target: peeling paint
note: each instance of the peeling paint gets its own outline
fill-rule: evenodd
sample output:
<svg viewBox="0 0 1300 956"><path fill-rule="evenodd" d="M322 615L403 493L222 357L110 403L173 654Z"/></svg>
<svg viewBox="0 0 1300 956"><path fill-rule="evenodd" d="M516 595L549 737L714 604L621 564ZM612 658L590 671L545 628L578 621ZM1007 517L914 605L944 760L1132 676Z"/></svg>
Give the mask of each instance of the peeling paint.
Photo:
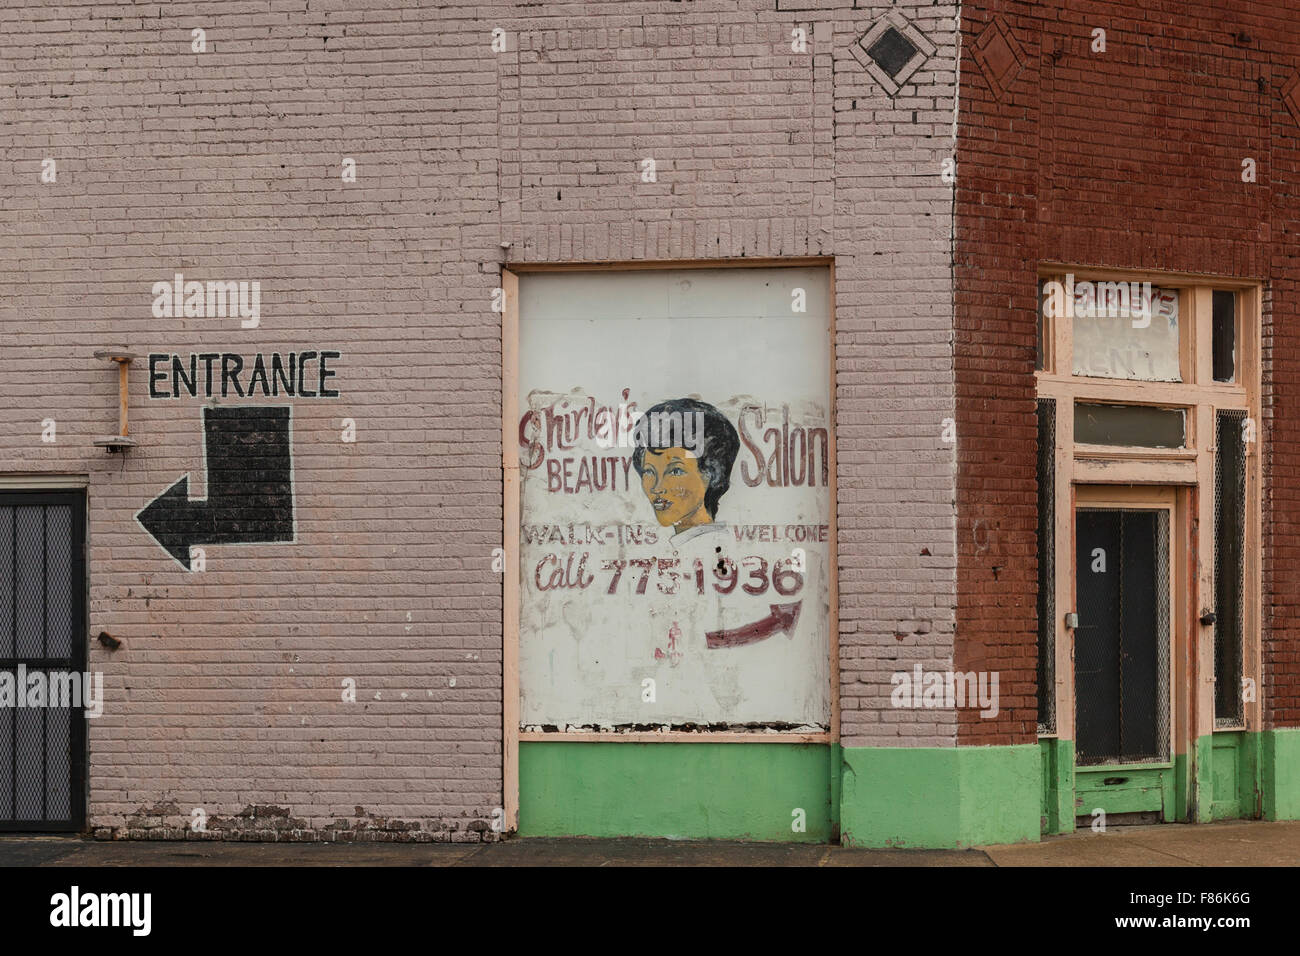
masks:
<svg viewBox="0 0 1300 956"><path fill-rule="evenodd" d="M689 733L750 732L763 731L771 733L824 733L826 728L804 724L773 722L729 723L699 723L689 722L673 724L634 723L565 725L545 724L524 725L521 729L525 732L538 733L574 734L603 732L608 733L657 733L674 732Z"/></svg>
<svg viewBox="0 0 1300 956"><path fill-rule="evenodd" d="M466 814L462 819L397 819L368 813L363 806L355 806L353 814L318 820L296 817L290 807L268 804L251 804L234 814L211 814L203 831L190 829L190 816L173 800L150 807L142 806L134 813L125 817L121 826L95 826L90 833L97 840L164 840L187 841L291 842L495 842L503 836L491 830L490 821Z"/></svg>

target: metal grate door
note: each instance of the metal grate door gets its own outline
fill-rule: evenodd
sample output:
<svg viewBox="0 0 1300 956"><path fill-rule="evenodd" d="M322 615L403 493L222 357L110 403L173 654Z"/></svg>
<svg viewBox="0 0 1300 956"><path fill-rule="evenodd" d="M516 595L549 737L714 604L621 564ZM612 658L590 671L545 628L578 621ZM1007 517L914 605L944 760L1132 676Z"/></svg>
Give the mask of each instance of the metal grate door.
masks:
<svg viewBox="0 0 1300 956"><path fill-rule="evenodd" d="M1075 638L1076 705L1076 759L1079 766L1121 763L1164 762L1169 759L1169 647L1170 641L1169 512L1164 509L1079 509L1076 513L1076 586L1079 620Z"/></svg>
<svg viewBox="0 0 1300 956"><path fill-rule="evenodd" d="M8 694L0 690L0 831L78 831L84 827L85 717L79 700L31 707L26 691L33 674L48 687L50 675L84 674L86 670L85 578L84 538L85 498L80 492L0 493L0 679L8 683Z"/></svg>

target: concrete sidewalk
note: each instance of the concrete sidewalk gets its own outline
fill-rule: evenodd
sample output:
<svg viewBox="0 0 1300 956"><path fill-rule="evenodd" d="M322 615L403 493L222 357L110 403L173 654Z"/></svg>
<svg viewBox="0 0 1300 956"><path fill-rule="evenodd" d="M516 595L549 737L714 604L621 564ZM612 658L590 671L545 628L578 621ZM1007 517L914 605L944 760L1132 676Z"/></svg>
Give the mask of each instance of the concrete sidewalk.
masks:
<svg viewBox="0 0 1300 956"><path fill-rule="evenodd" d="M1047 838L1040 843L985 847L981 850L996 866L1196 866L1213 867L1236 866L1300 866L1300 822L1225 821L1220 823L1195 825L1171 824L1112 828L1108 833L1094 833L1088 830L1065 836Z"/></svg>
<svg viewBox="0 0 1300 956"><path fill-rule="evenodd" d="M1217 824L1120 827L1102 835L1090 832L1049 838L1038 844L995 846L966 850L849 849L836 846L726 842L686 842L646 839L516 839L496 844L333 844L202 842L99 842L73 837L0 836L0 866L707 866L846 866L851 867L1048 866L1300 866L1300 823L1229 822Z"/></svg>

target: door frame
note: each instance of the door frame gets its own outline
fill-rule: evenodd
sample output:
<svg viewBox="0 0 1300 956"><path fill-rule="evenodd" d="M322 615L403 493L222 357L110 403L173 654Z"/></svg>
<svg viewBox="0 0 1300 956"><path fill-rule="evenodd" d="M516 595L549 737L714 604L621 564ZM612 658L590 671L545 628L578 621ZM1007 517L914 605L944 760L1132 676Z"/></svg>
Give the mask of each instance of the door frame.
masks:
<svg viewBox="0 0 1300 956"><path fill-rule="evenodd" d="M1043 781L1048 832L1073 832L1077 807L1067 805L1074 765L1073 638L1065 626L1065 615L1074 610L1074 503L1076 484L1176 486L1186 519L1179 521L1180 532L1187 534L1188 548L1176 552L1179 571L1187 574L1190 605L1186 607L1190 647L1177 675L1176 746L1187 739L1195 742L1180 766L1186 766L1187 788L1175 795L1176 819L1199 823L1215 819L1215 749L1235 749L1244 769L1238 776L1243 806L1249 801L1255 809L1233 815L1258 816L1261 793L1256 735L1264 728L1263 644L1264 640L1262 458L1269 436L1262 403L1263 323L1268 310L1265 280L1201 274L1097 268L1076 262L1039 262L1038 281L1149 281L1155 286L1178 291L1180 306L1180 381L1088 377L1073 374L1073 322L1039 313L1040 356L1034 374L1037 398L1051 403L1055 447L1040 450L1054 465L1053 501L1042 503L1052 527L1051 552L1055 570L1051 602L1054 620L1041 625L1040 640L1051 641L1052 683L1037 690L1053 696L1052 719L1037 730L1040 746L1057 770ZM1240 720L1215 726L1215 624L1201 624L1202 611L1215 611L1217 415L1227 411L1244 412L1253 426L1253 438L1245 438L1246 512L1240 675L1256 692L1243 698ZM1187 415L1184 447L1177 449L1079 444L1074 439L1074 404L1080 402L1182 407ZM1213 379L1214 293L1222 291L1235 293L1235 375L1230 383Z"/></svg>
<svg viewBox="0 0 1300 956"><path fill-rule="evenodd" d="M88 495L85 487L74 487L61 478L48 485L33 481L35 487L18 489L5 482L0 484L0 506L68 504L72 508L70 524L70 619L73 630L70 636L70 670L85 674L89 669L88 655L89 612L88 591ZM10 821L0 827L0 832L31 833L81 833L86 827L88 795L89 737L84 710L79 715L74 708L69 724L69 821L61 825L52 825L47 821Z"/></svg>
<svg viewBox="0 0 1300 956"><path fill-rule="evenodd" d="M1190 649L1191 637L1188 625L1192 595L1190 567L1178 557L1189 553L1190 530L1186 502L1188 491L1172 486L1125 486L1078 484L1075 488L1071 527L1070 576L1073 598L1071 608L1078 608L1077 515L1082 510L1164 511L1168 517L1168 607L1167 662L1165 675L1168 712L1168 759L1156 762L1096 764L1078 768L1086 773L1094 770L1142 767L1153 768L1173 767L1179 753L1185 753L1195 742L1188 739L1188 721L1181 720L1179 701L1193 685ZM1074 725L1077 729L1078 691L1075 670L1071 668L1070 700ZM1070 630L1070 655L1074 661L1074 632Z"/></svg>

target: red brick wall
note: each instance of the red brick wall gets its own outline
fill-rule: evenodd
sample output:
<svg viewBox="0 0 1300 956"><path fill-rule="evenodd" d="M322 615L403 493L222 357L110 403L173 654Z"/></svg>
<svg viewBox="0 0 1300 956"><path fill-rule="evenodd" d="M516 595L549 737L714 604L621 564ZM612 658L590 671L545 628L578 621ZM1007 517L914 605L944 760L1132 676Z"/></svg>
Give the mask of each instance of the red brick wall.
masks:
<svg viewBox="0 0 1300 956"><path fill-rule="evenodd" d="M976 712L962 712L959 739L969 744L1032 742L1035 729L1035 436L1033 420L1036 268L1042 262L1265 278L1270 290L1264 317L1264 693L1266 727L1300 724L1300 656L1293 649L1298 599L1295 482L1300 456L1300 418L1274 384L1294 379L1300 361L1293 314L1294 255L1287 248L1296 213L1297 127L1279 91L1295 70L1298 27L1285 2L1153 0L1149 2L979 2L963 6L957 198L955 367L959 418L957 663L961 669L999 669L1004 708L996 721L981 721ZM978 38L998 16L1019 46L1019 73L989 81L998 64ZM1256 159L1257 183L1242 183L1242 159ZM1095 28L1106 30L1106 52L1091 49Z"/></svg>

